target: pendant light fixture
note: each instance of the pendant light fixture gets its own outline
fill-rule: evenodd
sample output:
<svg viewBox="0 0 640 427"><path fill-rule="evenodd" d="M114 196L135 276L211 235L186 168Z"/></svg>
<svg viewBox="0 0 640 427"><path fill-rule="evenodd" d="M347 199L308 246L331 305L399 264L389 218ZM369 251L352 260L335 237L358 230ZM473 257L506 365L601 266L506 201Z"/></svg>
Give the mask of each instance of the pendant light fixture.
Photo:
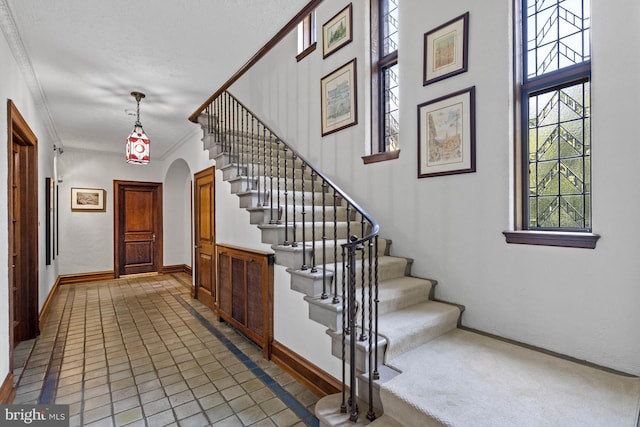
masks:
<svg viewBox="0 0 640 427"><path fill-rule="evenodd" d="M135 98L137 103L136 120L133 131L128 137L126 141L126 162L136 164L148 164L150 159L150 140L144 132L142 125L140 122L140 100L146 97L144 93L134 91L130 94Z"/></svg>

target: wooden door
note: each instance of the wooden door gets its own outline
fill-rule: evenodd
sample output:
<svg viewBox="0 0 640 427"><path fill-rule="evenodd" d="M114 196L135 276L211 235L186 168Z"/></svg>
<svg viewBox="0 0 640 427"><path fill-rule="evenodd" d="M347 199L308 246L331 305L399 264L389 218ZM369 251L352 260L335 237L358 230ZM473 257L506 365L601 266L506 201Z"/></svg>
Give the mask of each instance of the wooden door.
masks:
<svg viewBox="0 0 640 427"><path fill-rule="evenodd" d="M9 286L10 356L12 357L13 348L21 341L37 337L39 332L38 315L38 225L37 146L37 139L13 103L8 101L7 109L9 117L8 164L8 178L9 196L8 205L9 227Z"/></svg>
<svg viewBox="0 0 640 427"><path fill-rule="evenodd" d="M212 309L216 310L215 253L215 204L214 200L215 192L215 182L214 177L215 169L211 167L195 174L194 209L195 254L196 262L194 297Z"/></svg>
<svg viewBox="0 0 640 427"><path fill-rule="evenodd" d="M162 272L162 183L114 181L115 228L116 234L115 272L117 278L121 275L157 272Z"/></svg>

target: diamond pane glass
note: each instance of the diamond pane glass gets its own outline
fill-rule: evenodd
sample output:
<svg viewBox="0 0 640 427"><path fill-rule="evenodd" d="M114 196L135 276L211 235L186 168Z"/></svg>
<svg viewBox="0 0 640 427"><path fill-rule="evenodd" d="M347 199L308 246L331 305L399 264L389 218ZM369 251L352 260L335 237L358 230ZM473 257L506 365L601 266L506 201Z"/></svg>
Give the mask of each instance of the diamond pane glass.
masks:
<svg viewBox="0 0 640 427"><path fill-rule="evenodd" d="M386 0L381 2L381 17L382 21L381 23L382 49L381 56L385 56L397 50L398 50L398 4L399 0Z"/></svg>
<svg viewBox="0 0 640 427"><path fill-rule="evenodd" d="M399 128L398 120L399 116L399 100L398 95L399 91L398 68L398 64L385 69L383 74L384 84L384 129L385 151L393 151L398 150Z"/></svg>
<svg viewBox="0 0 640 427"><path fill-rule="evenodd" d="M527 31L526 54L527 62L526 77L531 78L590 60L590 0L526 0L526 18Z"/></svg>
<svg viewBox="0 0 640 427"><path fill-rule="evenodd" d="M590 143L590 82L584 82L529 97L529 152L528 158L529 166L529 229L574 229L587 230L591 228L591 219L590 196L591 192Z"/></svg>

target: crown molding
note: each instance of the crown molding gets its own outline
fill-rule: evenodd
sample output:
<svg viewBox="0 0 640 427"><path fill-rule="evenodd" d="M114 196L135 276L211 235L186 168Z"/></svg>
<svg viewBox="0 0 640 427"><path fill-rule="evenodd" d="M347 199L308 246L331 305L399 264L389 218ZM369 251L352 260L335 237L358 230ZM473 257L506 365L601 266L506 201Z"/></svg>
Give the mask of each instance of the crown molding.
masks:
<svg viewBox="0 0 640 427"><path fill-rule="evenodd" d="M40 113L42 119L52 140L52 145L63 146L62 144L46 100L46 97L38 79L20 34L10 7L7 0L0 0L0 27L5 38L8 46L12 53L20 71L33 98L35 104Z"/></svg>

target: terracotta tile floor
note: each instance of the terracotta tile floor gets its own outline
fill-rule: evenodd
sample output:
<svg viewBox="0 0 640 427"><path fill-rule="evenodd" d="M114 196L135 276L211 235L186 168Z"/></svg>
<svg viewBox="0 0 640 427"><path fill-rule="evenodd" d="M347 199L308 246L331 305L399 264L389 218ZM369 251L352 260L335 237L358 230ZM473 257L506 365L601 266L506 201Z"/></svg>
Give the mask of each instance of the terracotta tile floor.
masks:
<svg viewBox="0 0 640 427"><path fill-rule="evenodd" d="M261 350L226 324L218 322L210 310L189 296L190 277L183 274L170 274L60 286L44 328L38 339L22 342L15 350L14 357L17 391L14 403L69 404L71 426L283 426L318 426L318 421L313 414L313 408L318 398L275 364L263 359Z"/></svg>

